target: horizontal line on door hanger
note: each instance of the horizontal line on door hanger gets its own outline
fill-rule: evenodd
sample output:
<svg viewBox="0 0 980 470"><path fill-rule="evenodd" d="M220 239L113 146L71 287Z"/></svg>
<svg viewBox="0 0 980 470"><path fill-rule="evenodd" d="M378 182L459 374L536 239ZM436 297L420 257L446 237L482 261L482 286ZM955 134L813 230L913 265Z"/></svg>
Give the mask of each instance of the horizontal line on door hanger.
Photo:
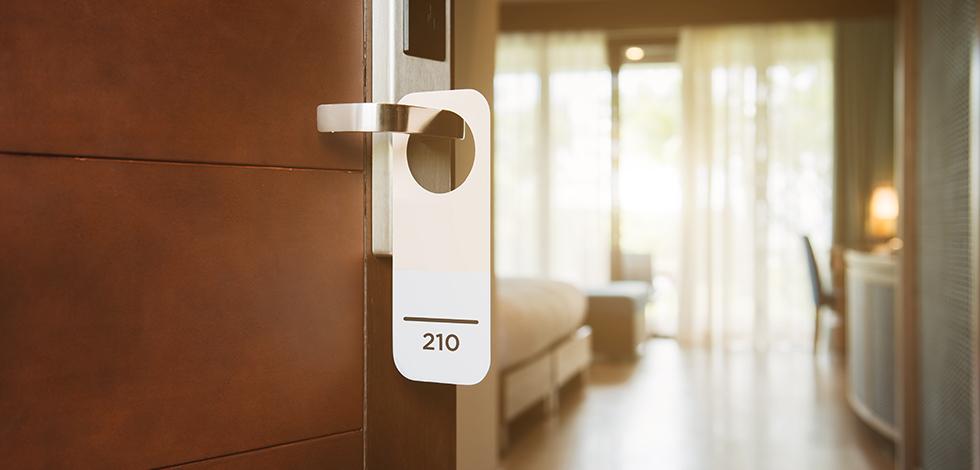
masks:
<svg viewBox="0 0 980 470"><path fill-rule="evenodd" d="M468 319L441 318L427 317L421 317L407 316L402 318L404 321L413 322L444 323L455 324L479 324L478 320Z"/></svg>

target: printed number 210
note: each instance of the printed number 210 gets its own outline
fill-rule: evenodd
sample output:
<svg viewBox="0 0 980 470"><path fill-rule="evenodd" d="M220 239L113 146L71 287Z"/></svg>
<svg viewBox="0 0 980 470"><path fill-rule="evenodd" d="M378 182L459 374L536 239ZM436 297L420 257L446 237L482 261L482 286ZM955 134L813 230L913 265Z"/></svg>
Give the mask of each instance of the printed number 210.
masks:
<svg viewBox="0 0 980 470"><path fill-rule="evenodd" d="M441 333L438 334L426 333L422 336L429 341L423 346L422 350L447 350L451 352L456 351L459 347L459 338L454 334L450 334L444 337Z"/></svg>

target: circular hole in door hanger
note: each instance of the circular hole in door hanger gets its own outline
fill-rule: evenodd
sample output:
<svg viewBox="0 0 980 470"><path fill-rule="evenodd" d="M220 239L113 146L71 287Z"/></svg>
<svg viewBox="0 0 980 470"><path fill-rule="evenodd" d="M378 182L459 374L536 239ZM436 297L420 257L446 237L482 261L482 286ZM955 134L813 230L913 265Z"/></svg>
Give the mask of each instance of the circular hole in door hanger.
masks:
<svg viewBox="0 0 980 470"><path fill-rule="evenodd" d="M470 173L474 162L475 148L473 135L468 125L466 125L464 139L449 139L420 135L409 136L407 148L407 161L410 172L417 183L428 191L439 194L449 192L460 186Z"/></svg>

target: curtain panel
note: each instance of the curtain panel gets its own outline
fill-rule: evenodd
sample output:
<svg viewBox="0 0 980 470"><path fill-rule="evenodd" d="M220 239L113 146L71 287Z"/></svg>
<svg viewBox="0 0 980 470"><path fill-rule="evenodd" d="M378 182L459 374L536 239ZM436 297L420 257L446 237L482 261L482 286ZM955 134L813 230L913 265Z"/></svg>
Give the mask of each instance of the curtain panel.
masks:
<svg viewBox="0 0 980 470"><path fill-rule="evenodd" d="M834 243L850 248L861 248L870 244L867 227L871 194L877 185L893 185L894 171L893 105L894 101L893 77L894 73L894 27L892 18L842 20L835 25L835 72L836 78L835 119L836 165L834 217Z"/></svg>
<svg viewBox="0 0 980 470"><path fill-rule="evenodd" d="M680 294L679 340L686 343L732 347L806 347L812 337L813 313L801 236L809 235L825 269L832 228L833 148L833 28L827 23L798 23L752 26L683 28L678 48L683 74L683 223Z"/></svg>
<svg viewBox="0 0 980 470"><path fill-rule="evenodd" d="M494 109L495 207L495 269L498 276L547 278L566 281L582 287L601 285L609 281L610 222L611 84L603 35L595 33L504 34L498 39L496 72L494 83L495 105Z"/></svg>

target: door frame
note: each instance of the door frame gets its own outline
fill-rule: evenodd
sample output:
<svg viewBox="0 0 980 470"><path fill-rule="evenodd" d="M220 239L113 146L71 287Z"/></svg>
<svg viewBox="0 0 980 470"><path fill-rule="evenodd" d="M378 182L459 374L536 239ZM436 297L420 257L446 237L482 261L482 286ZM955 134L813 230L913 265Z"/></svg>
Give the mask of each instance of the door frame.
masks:
<svg viewBox="0 0 980 470"><path fill-rule="evenodd" d="M364 311L365 336L364 411L364 464L366 469L456 469L456 389L455 385L415 382L406 379L397 371L393 360L392 341L392 257L375 255L372 249L374 237L382 233L373 224L373 198L380 194L373 185L380 172L375 171L375 157L372 147L380 141L370 134L366 134L364 158L364 198L365 202L364 229L365 302ZM372 4L380 0L364 0L364 33L365 75L364 102L375 101L373 94L372 46L374 37ZM455 48L453 34L449 34L450 85L454 84L453 67ZM446 14L450 33L454 30L454 15ZM447 0L450 14L455 11L454 0ZM386 168L379 175L388 175Z"/></svg>

